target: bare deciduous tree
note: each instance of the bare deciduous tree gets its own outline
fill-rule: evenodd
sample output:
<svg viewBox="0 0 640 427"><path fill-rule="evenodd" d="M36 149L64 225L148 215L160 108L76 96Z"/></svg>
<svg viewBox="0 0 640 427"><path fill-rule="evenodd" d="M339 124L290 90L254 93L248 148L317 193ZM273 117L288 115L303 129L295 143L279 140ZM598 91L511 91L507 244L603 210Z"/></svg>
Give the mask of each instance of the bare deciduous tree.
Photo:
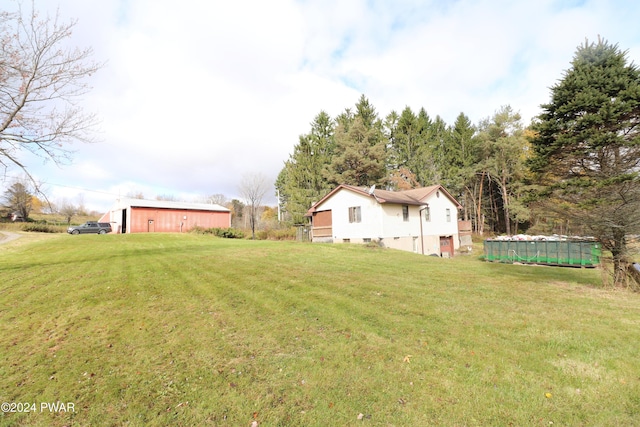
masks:
<svg viewBox="0 0 640 427"><path fill-rule="evenodd" d="M245 200L247 210L248 208L250 225L252 232L252 238L255 239L255 230L258 210L262 202L262 199L268 190L269 186L267 178L262 173L253 173L244 175L240 184L239 190L240 194Z"/></svg>
<svg viewBox="0 0 640 427"><path fill-rule="evenodd" d="M128 198L135 199L145 199L143 192L139 190L133 189L126 193L126 197Z"/></svg>
<svg viewBox="0 0 640 427"><path fill-rule="evenodd" d="M78 104L79 99L90 89L85 79L103 66L90 60L92 49L70 49L66 46L76 22L61 23L58 16L41 18L31 2L31 11L23 10L20 1L16 12L0 11L0 164L5 168L18 166L28 176L27 166L20 157L20 153L27 151L61 165L71 158L70 143L74 141L92 142L92 130L96 124L96 117L92 114L85 114Z"/></svg>
<svg viewBox="0 0 640 427"><path fill-rule="evenodd" d="M78 214L79 209L74 205L66 199L62 199L64 200L60 203L60 207L57 212L64 217L68 225L70 226L71 220L74 216Z"/></svg>
<svg viewBox="0 0 640 427"><path fill-rule="evenodd" d="M208 203L213 204L217 204L221 206L225 206L227 204L228 200L224 194L216 193L218 194L213 194L209 196L205 197L205 202Z"/></svg>

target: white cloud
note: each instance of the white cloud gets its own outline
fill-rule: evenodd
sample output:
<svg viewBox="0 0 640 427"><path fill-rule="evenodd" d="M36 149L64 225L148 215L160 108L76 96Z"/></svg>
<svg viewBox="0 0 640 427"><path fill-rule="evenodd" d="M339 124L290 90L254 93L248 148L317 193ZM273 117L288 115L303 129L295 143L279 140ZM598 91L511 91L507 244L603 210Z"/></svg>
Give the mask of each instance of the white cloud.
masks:
<svg viewBox="0 0 640 427"><path fill-rule="evenodd" d="M37 163L32 166L39 176L68 187L52 187L54 192L70 196L69 187L83 188L86 203L108 208L116 196L135 187L148 197L170 194L186 198L215 193L237 198L237 187L244 173L257 170L274 180L301 134L309 131L309 124L322 109L334 116L356 103L361 93L366 95L381 116L408 106L416 111L424 107L431 116L440 115L450 124L461 111L477 122L507 103L529 120L549 98L549 88L569 65L577 44L600 35L630 51L630 58L640 62L640 38L633 32L640 9L634 2L597 0L575 1L543 0L533 3L493 0L424 1L420 0L277 0L271 1L249 0L232 2L189 0L178 3L166 0L128 0L97 2L59 0L61 16L79 18L73 43L92 46L97 60L106 60L108 65L91 80L95 90L84 100L87 108L101 115L101 143L77 148L75 164L62 170ZM52 8L49 0L35 0L38 8Z"/></svg>

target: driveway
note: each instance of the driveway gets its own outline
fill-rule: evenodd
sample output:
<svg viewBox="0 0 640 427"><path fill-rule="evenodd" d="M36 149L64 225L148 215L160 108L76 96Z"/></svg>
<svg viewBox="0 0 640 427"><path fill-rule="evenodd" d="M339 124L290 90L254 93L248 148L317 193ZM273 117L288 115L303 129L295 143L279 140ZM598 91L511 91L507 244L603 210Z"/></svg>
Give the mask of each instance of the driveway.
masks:
<svg viewBox="0 0 640 427"><path fill-rule="evenodd" d="M10 232L4 231L0 231L0 244L7 243L13 240L15 240L21 237L21 235L17 233Z"/></svg>

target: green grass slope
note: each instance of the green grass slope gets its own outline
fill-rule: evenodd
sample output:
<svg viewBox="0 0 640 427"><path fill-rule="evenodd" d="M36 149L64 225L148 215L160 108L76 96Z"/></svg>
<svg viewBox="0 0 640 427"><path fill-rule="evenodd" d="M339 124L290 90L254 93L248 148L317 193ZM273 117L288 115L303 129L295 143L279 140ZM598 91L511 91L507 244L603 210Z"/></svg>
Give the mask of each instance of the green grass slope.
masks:
<svg viewBox="0 0 640 427"><path fill-rule="evenodd" d="M264 426L393 425L634 425L640 418L640 365L637 358L640 339L640 295L599 289L599 270L520 266L486 263L467 255L449 260L358 246L224 240L201 235L146 235L52 235L30 241L28 236L0 247L0 402L14 402L0 416L1 426L83 426L106 425L153 426L177 425ZM60 401L65 407L46 406Z"/></svg>

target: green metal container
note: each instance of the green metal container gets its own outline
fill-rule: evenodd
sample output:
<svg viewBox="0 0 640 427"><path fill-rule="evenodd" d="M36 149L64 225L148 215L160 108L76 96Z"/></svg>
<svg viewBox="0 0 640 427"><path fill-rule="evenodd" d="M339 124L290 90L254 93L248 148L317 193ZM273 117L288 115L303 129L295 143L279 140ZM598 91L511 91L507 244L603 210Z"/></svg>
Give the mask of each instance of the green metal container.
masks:
<svg viewBox="0 0 640 427"><path fill-rule="evenodd" d="M600 263L601 249L599 242L589 241L579 241L573 240L569 241L523 240L484 240L485 260L492 261L562 266L589 267L595 267Z"/></svg>

